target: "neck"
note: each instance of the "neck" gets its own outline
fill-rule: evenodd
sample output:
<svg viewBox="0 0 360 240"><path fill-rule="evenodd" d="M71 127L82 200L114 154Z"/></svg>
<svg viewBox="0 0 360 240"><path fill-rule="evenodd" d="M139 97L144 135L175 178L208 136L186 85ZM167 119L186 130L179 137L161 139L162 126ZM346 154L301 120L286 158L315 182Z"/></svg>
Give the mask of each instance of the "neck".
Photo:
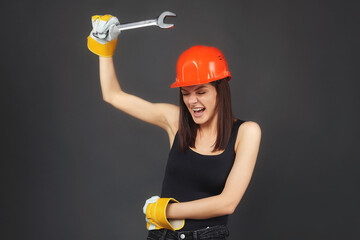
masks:
<svg viewBox="0 0 360 240"><path fill-rule="evenodd" d="M215 137L217 136L217 132L218 118L217 114L215 115L205 123L199 125L198 132L198 133L201 138L203 137L212 138L210 137Z"/></svg>

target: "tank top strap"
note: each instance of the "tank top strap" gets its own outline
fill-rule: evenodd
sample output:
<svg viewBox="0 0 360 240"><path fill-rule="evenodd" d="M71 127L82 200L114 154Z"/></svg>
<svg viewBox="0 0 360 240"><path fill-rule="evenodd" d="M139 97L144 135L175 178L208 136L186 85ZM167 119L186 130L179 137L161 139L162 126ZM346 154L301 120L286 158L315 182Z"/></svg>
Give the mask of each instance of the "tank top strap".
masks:
<svg viewBox="0 0 360 240"><path fill-rule="evenodd" d="M170 150L171 153L174 149L178 149L176 150L180 149L178 137L178 131L177 131L174 137L172 146Z"/></svg>
<svg viewBox="0 0 360 240"><path fill-rule="evenodd" d="M235 147L235 143L237 138L238 132L238 130L241 124L245 122L245 121L240 119L236 119L236 121L233 125L231 136L229 140L229 142L228 147L229 145L234 152Z"/></svg>
<svg viewBox="0 0 360 240"><path fill-rule="evenodd" d="M236 119L236 121L233 125L232 134L233 134L237 135L238 129L243 122L245 122L245 121L240 119ZM236 139L236 136L235 137Z"/></svg>

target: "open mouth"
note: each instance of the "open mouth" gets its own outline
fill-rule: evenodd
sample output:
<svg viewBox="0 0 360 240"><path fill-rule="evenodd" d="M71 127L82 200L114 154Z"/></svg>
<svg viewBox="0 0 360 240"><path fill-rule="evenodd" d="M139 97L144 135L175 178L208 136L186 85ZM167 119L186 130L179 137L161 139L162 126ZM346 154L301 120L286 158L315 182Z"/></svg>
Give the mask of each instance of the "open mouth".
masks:
<svg viewBox="0 0 360 240"><path fill-rule="evenodd" d="M192 109L194 113L195 118L196 117L201 117L203 114L205 110L205 108L194 108Z"/></svg>

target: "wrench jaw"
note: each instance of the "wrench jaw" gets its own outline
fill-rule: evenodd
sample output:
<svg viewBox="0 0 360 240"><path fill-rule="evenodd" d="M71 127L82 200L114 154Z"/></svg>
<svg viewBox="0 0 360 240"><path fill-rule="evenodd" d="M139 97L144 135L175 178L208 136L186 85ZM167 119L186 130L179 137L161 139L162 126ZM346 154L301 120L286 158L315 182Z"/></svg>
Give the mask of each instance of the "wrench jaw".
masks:
<svg viewBox="0 0 360 240"><path fill-rule="evenodd" d="M158 17L157 22L158 27L163 28L173 28L174 26L174 24L168 24L164 23L164 19L167 17L175 17L176 15L177 14L167 11L164 12Z"/></svg>

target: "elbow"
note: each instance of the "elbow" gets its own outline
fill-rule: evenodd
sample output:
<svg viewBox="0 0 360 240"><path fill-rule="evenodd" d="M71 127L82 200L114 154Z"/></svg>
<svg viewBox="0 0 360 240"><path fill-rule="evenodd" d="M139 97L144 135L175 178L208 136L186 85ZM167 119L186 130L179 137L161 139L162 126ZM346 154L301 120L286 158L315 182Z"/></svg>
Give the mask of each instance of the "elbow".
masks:
<svg viewBox="0 0 360 240"><path fill-rule="evenodd" d="M102 95L103 101L108 102L106 103L111 103L111 102L113 99L114 94L112 92L108 92L102 91Z"/></svg>
<svg viewBox="0 0 360 240"><path fill-rule="evenodd" d="M103 95L103 101L108 102L106 103L110 103L111 102L111 98L109 96L105 95Z"/></svg>
<svg viewBox="0 0 360 240"><path fill-rule="evenodd" d="M120 90L121 91L117 91L109 92L105 94L103 92L103 100L108 103L112 104L112 103L120 100L119 97L127 96L126 95L126 93Z"/></svg>
<svg viewBox="0 0 360 240"><path fill-rule="evenodd" d="M225 211L225 215L232 215L234 212L236 208L237 207L233 205L229 205L224 208Z"/></svg>
<svg viewBox="0 0 360 240"><path fill-rule="evenodd" d="M116 97L121 95L122 94L124 93L122 92L118 92L120 93L114 92L110 93L104 94L101 96L103 96L103 100L108 103L113 104L111 103L115 101L114 100Z"/></svg>
<svg viewBox="0 0 360 240"><path fill-rule="evenodd" d="M227 198L223 198L222 201L224 205L223 206L224 215L229 215L233 214L236 209L237 205L232 199Z"/></svg>

